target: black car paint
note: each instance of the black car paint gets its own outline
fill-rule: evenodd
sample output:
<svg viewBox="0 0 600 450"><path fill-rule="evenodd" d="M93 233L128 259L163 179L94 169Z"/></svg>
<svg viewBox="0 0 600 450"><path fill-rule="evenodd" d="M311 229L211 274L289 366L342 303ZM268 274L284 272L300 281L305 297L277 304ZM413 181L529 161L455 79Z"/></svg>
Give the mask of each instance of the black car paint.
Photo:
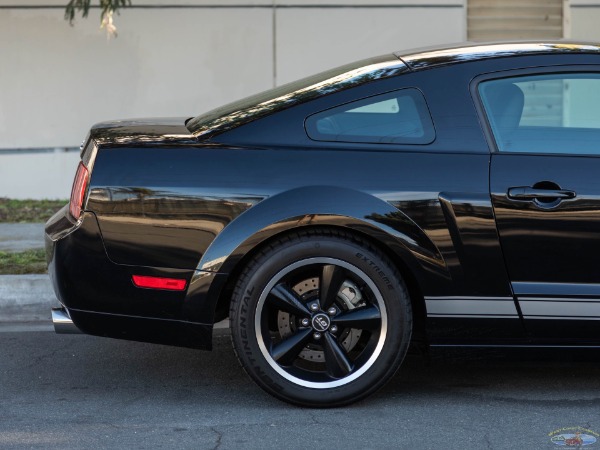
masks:
<svg viewBox="0 0 600 450"><path fill-rule="evenodd" d="M266 91L205 113L190 120L187 125L194 135L204 139L209 138L251 122L263 117L275 114L296 105L328 95L375 81L393 77L409 71L408 67L400 60L392 55L383 55L378 57L370 58L352 63Z"/></svg>
<svg viewBox="0 0 600 450"><path fill-rule="evenodd" d="M408 280L421 329L419 335L433 345L600 344L600 332L594 320L574 321L567 327L558 317L528 318L520 302L543 295L548 282L559 282L562 295L592 303L599 293L593 289L596 241L582 245L581 228L590 233L595 222L597 187L579 175L581 170L594 171L595 158L545 157L496 153L471 88L482 73L501 77L509 70L598 64L600 57L594 54L514 54L486 60L411 63L414 70L321 96L211 135L210 140L197 139L185 126L185 119L107 123L93 128L84 159L96 151L86 209L80 224L70 222L66 208L52 218L46 228L50 272L58 296L82 331L92 334L210 349L210 334L214 320L222 319L231 285L243 264L256 248L274 237L300 227L343 227L365 236L388 254ZM345 102L410 86L423 92L436 129L436 140L429 145L355 144L310 141L301 124L308 115ZM507 186L522 186L555 177L564 186L578 190L577 199L564 201L553 211L540 210L534 203L516 205L506 197ZM139 289L130 282L133 274L180 277L190 283L186 293ZM531 240L530 227L541 227L553 234L553 250L541 236ZM567 255L558 271L543 263L552 251ZM564 219L574 212L590 218L586 223L573 218L573 232L564 232ZM547 251L534 261L521 259L526 246ZM502 237L508 227L517 231L506 238ZM526 213L514 218L514 209Z"/></svg>

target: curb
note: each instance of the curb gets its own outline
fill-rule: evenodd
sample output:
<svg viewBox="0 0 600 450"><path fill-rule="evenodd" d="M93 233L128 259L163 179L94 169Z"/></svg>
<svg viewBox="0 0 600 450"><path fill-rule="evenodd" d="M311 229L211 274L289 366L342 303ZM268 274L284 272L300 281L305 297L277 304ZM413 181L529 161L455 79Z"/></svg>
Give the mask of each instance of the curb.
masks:
<svg viewBox="0 0 600 450"><path fill-rule="evenodd" d="M27 321L31 321L50 320L51 316L50 312L50 308L59 304L54 293L51 282L47 274L29 274L27 275L0 275L0 322Z"/></svg>

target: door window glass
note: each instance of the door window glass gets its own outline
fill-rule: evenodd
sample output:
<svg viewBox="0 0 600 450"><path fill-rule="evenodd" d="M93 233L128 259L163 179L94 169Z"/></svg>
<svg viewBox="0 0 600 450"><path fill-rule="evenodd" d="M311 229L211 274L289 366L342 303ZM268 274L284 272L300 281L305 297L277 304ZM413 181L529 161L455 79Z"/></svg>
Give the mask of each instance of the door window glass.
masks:
<svg viewBox="0 0 600 450"><path fill-rule="evenodd" d="M581 74L565 73L559 74L528 76L486 81L479 84L479 91L499 152L514 152L574 154L600 154L600 74L585 73Z"/></svg>

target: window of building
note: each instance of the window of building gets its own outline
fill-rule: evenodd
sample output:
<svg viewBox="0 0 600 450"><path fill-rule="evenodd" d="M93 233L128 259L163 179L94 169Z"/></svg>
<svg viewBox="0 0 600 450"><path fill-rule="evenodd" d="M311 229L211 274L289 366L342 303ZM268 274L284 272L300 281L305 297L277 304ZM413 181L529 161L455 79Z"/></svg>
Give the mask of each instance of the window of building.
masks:
<svg viewBox="0 0 600 450"><path fill-rule="evenodd" d="M564 21L563 6L566 2L562 0L529 0L525 1L473 0L467 0L467 41L498 41L520 39L538 40L543 39L559 39L564 37L563 26Z"/></svg>

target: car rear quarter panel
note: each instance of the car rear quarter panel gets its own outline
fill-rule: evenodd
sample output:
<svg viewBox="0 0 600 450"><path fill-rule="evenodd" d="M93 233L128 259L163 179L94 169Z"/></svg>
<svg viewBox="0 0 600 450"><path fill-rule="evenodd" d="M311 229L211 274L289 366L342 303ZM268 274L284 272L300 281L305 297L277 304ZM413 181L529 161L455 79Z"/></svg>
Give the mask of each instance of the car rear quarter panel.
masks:
<svg viewBox="0 0 600 450"><path fill-rule="evenodd" d="M240 263L256 246L279 233L303 226L339 226L369 235L410 269L423 296L512 297L499 245L489 194L489 154L468 88L471 73L443 68L377 82L311 102L247 124L217 137L213 142L160 147L100 146L92 175L88 209L96 214L108 257L116 264L188 270L196 271L181 309L183 320L210 322L223 282L210 287L206 274L234 273ZM409 86L419 88L426 97L436 128L436 142L427 146L396 146L369 144L319 143L309 140L300 125L307 114L351 99Z"/></svg>
<svg viewBox="0 0 600 450"><path fill-rule="evenodd" d="M109 258L119 264L230 272L238 261L257 243L288 228L316 225L333 225L359 229L379 235L386 246L406 259L431 295L459 293L470 290L497 294L504 291L503 282L484 275L502 267L501 255L492 249L497 242L488 191L489 154L469 154L377 151L372 149L346 151L318 148L290 149L210 148L100 150L92 178L88 208L96 214ZM485 265L477 259L485 255Z"/></svg>
<svg viewBox="0 0 600 450"><path fill-rule="evenodd" d="M162 319L177 335L180 326L203 325L191 334L204 336L202 345L206 345L219 295L247 257L266 240L299 227L338 226L367 235L397 261L401 261L417 280L420 295L446 310L442 315L431 314L428 321L432 336L458 336L470 327L470 335L490 336L492 317L482 317L464 307L486 308L498 298L509 307L513 299L500 248L489 193L489 152L469 90L469 83L479 73L560 63L564 60L543 56L500 59L425 70L371 83L311 101L243 125L202 143L189 136L152 144L131 140L99 142L86 210L79 228L63 239L56 238L56 255L50 264L60 301L78 314L95 313L86 332L106 335L106 327L95 325L99 313L124 319L111 335L122 338L128 331L127 319ZM410 146L311 142L301 125L308 114L359 98L403 88L413 87L423 91L436 128L436 140L428 146ZM179 275L191 283L188 291L177 295L138 289L130 283L133 273L161 276ZM516 336L520 318L515 303L509 317L496 320L498 335ZM140 325L139 340L169 341L155 334L154 323ZM454 317L446 305L461 301L468 317ZM192 346L200 345L186 337L172 341Z"/></svg>

